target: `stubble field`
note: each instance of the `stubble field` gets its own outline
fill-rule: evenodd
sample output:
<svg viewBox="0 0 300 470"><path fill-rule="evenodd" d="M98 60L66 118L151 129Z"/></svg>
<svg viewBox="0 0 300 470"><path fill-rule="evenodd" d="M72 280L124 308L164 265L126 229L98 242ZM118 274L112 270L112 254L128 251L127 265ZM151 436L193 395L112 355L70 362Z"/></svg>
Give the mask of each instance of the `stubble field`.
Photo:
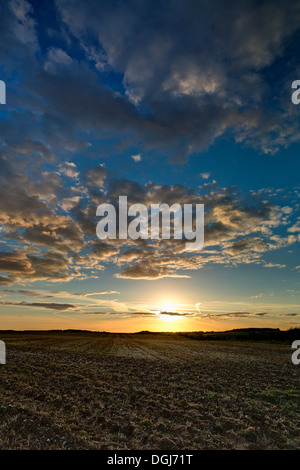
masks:
<svg viewBox="0 0 300 470"><path fill-rule="evenodd" d="M0 365L0 449L149 449L162 450L213 449L299 449L300 396L299 389L299 368L291 363L291 345L220 341L197 341L174 334L114 334L78 332L16 333L2 333L0 338L7 345L7 365Z"/></svg>

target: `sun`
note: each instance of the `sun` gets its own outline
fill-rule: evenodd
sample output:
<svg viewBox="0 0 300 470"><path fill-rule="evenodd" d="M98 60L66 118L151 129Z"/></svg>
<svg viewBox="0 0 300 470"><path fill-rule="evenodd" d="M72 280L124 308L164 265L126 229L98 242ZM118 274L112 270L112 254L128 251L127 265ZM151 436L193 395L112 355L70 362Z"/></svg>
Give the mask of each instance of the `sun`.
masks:
<svg viewBox="0 0 300 470"><path fill-rule="evenodd" d="M169 302L164 302L160 304L160 311L163 312L176 312L178 310L178 306L176 304Z"/></svg>
<svg viewBox="0 0 300 470"><path fill-rule="evenodd" d="M185 312L186 306L182 303L182 299L178 296L174 295L173 297L162 296L156 300L155 305L152 305L152 312L156 314L157 318L164 324L164 323L168 324L172 324L172 331L175 327L178 331L181 325L185 318L183 312Z"/></svg>
<svg viewBox="0 0 300 470"><path fill-rule="evenodd" d="M161 313L160 316L160 320L164 322L171 323L178 323L179 319L177 316L168 315L167 313Z"/></svg>
<svg viewBox="0 0 300 470"><path fill-rule="evenodd" d="M154 311L158 314L176 313L180 313L183 309L184 308L182 304L181 305L180 300L179 298L175 298L171 299L167 297L162 297L159 299L157 299L156 304L152 306L153 310Z"/></svg>

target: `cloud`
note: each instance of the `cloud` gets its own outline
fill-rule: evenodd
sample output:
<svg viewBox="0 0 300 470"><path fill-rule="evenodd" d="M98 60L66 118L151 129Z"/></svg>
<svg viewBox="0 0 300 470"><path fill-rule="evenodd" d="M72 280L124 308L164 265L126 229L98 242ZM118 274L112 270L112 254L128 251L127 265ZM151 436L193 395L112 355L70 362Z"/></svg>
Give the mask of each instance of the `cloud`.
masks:
<svg viewBox="0 0 300 470"><path fill-rule="evenodd" d="M212 6L203 0L189 0L185 2L168 1L157 6L154 13L151 1L142 0L138 7L133 0L126 3L90 0L85 2L64 0L54 2L55 23L49 18L49 27L43 35L39 34L42 24L36 6L25 0L11 0L2 6L0 25L1 29L1 62L8 79L16 69L20 77L22 94L14 82L10 91L10 109L14 111L13 122L4 123L3 141L8 144L16 128L20 129L17 138L21 145L28 136L40 154L52 157L57 149L64 153L80 148L97 155L100 137L118 136L119 142L142 142L145 148L159 149L181 159L187 155L201 151L227 132L232 134L236 140L259 149L265 153L271 153L300 140L297 124L297 110L288 97L297 66L297 58L288 50L288 44L296 43L299 32L300 7L297 2L284 3L278 0L267 0L263 3L247 0L243 2L218 0ZM119 78L119 83L106 81L108 72ZM280 66L283 57L286 65L284 75Z"/></svg>
<svg viewBox="0 0 300 470"><path fill-rule="evenodd" d="M297 57L290 55L286 46L296 40L299 28L300 8L298 4L269 0L262 3L217 0L214 7L203 1L171 2L161 3L154 12L152 2L117 2L89 0L85 2L62 0L53 3L56 20L49 19L49 28L41 35L42 24L36 5L24 0L10 0L2 6L0 20L1 36L0 55L4 77L9 85L10 97L7 109L10 118L1 121L0 157L0 233L8 248L0 253L0 282L1 286L45 280L58 282L98 277L110 263L116 271L115 277L133 279L190 278L192 272L214 264L236 266L240 263L257 263L267 267L284 267L268 260L274 250L299 242L297 207L282 206L286 191L277 194L272 188L241 195L236 188L223 188L205 171L199 175L199 188L195 190L184 184L158 184L152 180L145 184L126 178L118 179L103 162L109 147L111 152L127 146L134 161L139 161L148 147L157 152L182 158L192 153L197 154L225 133L231 133L237 141L252 145L267 153L299 140L297 109L290 102L286 85L296 69ZM120 194L127 194L129 203L205 204L205 248L192 256L185 251L185 240L145 241L96 240L96 206L103 202L116 203ZM286 62L285 77L278 68L281 59ZM86 160L82 166L74 158L78 155Z"/></svg>
<svg viewBox="0 0 300 470"><path fill-rule="evenodd" d="M56 73L59 67L68 67L72 64L72 60L70 56L63 50L59 48L56 48L52 47L48 50L48 54L47 59L44 65L44 69L48 72L52 73Z"/></svg>
<svg viewBox="0 0 300 470"><path fill-rule="evenodd" d="M30 274L33 272L32 266L29 259L23 253L9 252L0 252L0 271L15 273L19 273Z"/></svg>
<svg viewBox="0 0 300 470"><path fill-rule="evenodd" d="M5 286L9 285L14 284L15 280L13 277L5 276L0 276L0 285L3 286L1 285Z"/></svg>
<svg viewBox="0 0 300 470"><path fill-rule="evenodd" d="M76 166L77 165L72 162L65 162L65 163L60 165L60 172L70 178L74 178L76 179L79 175L79 173Z"/></svg>
<svg viewBox="0 0 300 470"><path fill-rule="evenodd" d="M227 245L226 252L232 255L252 252L262 252L266 251L267 247L267 243L266 240L256 237L251 237L236 241Z"/></svg>
<svg viewBox="0 0 300 470"><path fill-rule="evenodd" d="M19 282L31 282L48 279L54 281L65 281L70 280L73 278L79 277L79 273L75 266L73 266L69 258L61 254L53 251L46 251L39 255L32 253L25 254L24 252L14 251L16 252L0 252L0 271L10 274L10 277L2 276L2 285L10 285ZM4 283L7 279L7 284Z"/></svg>
<svg viewBox="0 0 300 470"><path fill-rule="evenodd" d="M149 264L140 262L132 266L126 268L120 273L115 274L115 278L139 279L154 280L161 279L166 277L173 278L189 278L189 275L181 274L177 274L175 270L164 267L158 266L158 262L156 266L149 266Z"/></svg>
<svg viewBox="0 0 300 470"><path fill-rule="evenodd" d="M199 312L195 313L187 312L180 312L164 311L160 311L160 315L178 316L198 316L199 314Z"/></svg>
<svg viewBox="0 0 300 470"><path fill-rule="evenodd" d="M232 312L220 313L215 313L203 314L202 317L204 318L219 319L240 318L261 317L272 314L269 312L251 312L243 311L241 312Z"/></svg>
<svg viewBox="0 0 300 470"><path fill-rule="evenodd" d="M140 115L141 128L134 118L131 122L137 132L149 143L150 134L156 143L170 145L183 139L177 151L178 155L189 153L193 148L202 149L227 130L231 129L237 139L259 147L266 153L274 151L291 140L299 138L292 117L295 113L293 106L283 107L281 102L285 92L281 76L277 70L270 81L266 72L284 54L287 41L296 35L299 28L300 9L298 3L288 4L271 0L259 4L248 0L244 2L218 0L212 7L203 1L169 2L159 5L155 14L150 14L151 4L145 0L141 2L138 9L132 0L125 5L118 3L113 6L107 1L99 3L93 0L82 3L77 1L71 5L68 0L56 2L62 21L77 39L88 60L93 56L95 67L99 70L99 58L102 66L123 76L122 84L129 102L151 110L151 115ZM274 116L270 102L275 99L280 111ZM291 62L288 73L293 73L293 66ZM89 34L85 32L89 23ZM157 15L162 22L156 21Z"/></svg>
<svg viewBox="0 0 300 470"><path fill-rule="evenodd" d="M105 181L107 177L107 171L104 164L101 164L94 168L88 168L87 167L85 180L90 187L95 188L102 188L104 185Z"/></svg>
<svg viewBox="0 0 300 470"><path fill-rule="evenodd" d="M272 266L264 261L264 254L297 242L297 234L289 234L289 228L296 211L287 206L285 201L283 207L272 201L272 194L267 201L264 194L250 193L246 195L240 194L237 188L220 188L216 182L212 187L204 184L196 190L183 185L159 185L153 182L143 184L127 179L116 179L103 164L87 168L81 173L76 169L76 186L64 185L55 168L47 170L44 183L42 176L40 184L33 183L26 164L21 172L14 170L11 163L0 158L2 191L0 197L0 220L2 227L2 235L13 243L13 248L0 253L0 272L2 285L20 281L51 280L55 282L97 276L109 262L118 268L115 277L133 279L189 278L192 271L201 269L207 265L216 263L235 266L241 263L263 263L267 267ZM139 202L149 207L154 203L205 204L205 245L203 250L192 255L186 251L185 240L98 240L96 236L96 208L99 203L109 202L117 205L119 195L125 193L128 197L128 204ZM76 168L71 164L71 170Z"/></svg>
<svg viewBox="0 0 300 470"><path fill-rule="evenodd" d="M88 315L120 315L125 316L123 315L130 316L154 316L156 315L152 312L148 311L127 311L121 312L123 311L117 312L118 311L113 312L103 311L105 312L99 311L84 311L80 313L82 313Z"/></svg>
<svg viewBox="0 0 300 470"><path fill-rule="evenodd" d="M2 160L2 193L0 197L0 218L5 238L13 241L18 248L0 253L0 271L3 275L2 284L20 281L48 279L54 281L93 276L104 269L105 264L112 263L118 267L117 278L139 279L186 278L191 276L190 272L215 263L233 265L241 263L262 263L264 254L298 241L296 234L288 235L290 219L295 213L287 206L282 207L258 194L241 195L236 188L219 188L217 182L212 188L205 185L196 190L180 185L158 185L153 182L142 184L129 180L112 178L110 173L102 164L77 175L77 186L63 187L59 180L52 180L52 172L48 170L47 179L50 183L48 194L53 194L45 200L45 190L33 186L25 171L19 176L6 161ZM185 249L185 240L107 240L101 241L96 238L96 205L103 202L117 203L119 195L125 192L128 197L128 203L141 202L149 208L151 204L164 202L170 205L174 203L205 203L205 245L202 251L191 256ZM60 214L60 208L69 212L67 216ZM284 227L288 231L285 237L282 233ZM10 187L18 187L17 191L11 191ZM281 229L281 235L276 234L277 228ZM82 181L88 185L82 190ZM266 268L275 264L265 263Z"/></svg>
<svg viewBox="0 0 300 470"><path fill-rule="evenodd" d="M299 316L300 314L300 313L288 313L286 314L281 314L280 317L290 317Z"/></svg>
<svg viewBox="0 0 300 470"><path fill-rule="evenodd" d="M114 290L105 290L107 291L93 292L81 293L75 292L55 291L51 291L51 294L56 297L84 297L82 298L87 297L102 295L106 295L119 294L119 292Z"/></svg>
<svg viewBox="0 0 300 470"><path fill-rule="evenodd" d="M114 290L107 290L105 291L96 292L86 293L76 293L75 295L87 297L90 296L104 295L119 294L119 292Z"/></svg>
<svg viewBox="0 0 300 470"><path fill-rule="evenodd" d="M251 299L252 298L256 299L264 297L265 294L264 293L260 293L256 295L251 295Z"/></svg>
<svg viewBox="0 0 300 470"><path fill-rule="evenodd" d="M292 226L288 228L288 232L293 233L295 233L300 232L300 220L298 221Z"/></svg>
<svg viewBox="0 0 300 470"><path fill-rule="evenodd" d="M77 207L81 200L81 197L79 196L72 196L74 197L66 198L62 199L62 200L60 203L60 205L63 211L67 212Z"/></svg>
<svg viewBox="0 0 300 470"><path fill-rule="evenodd" d="M16 306L41 308L55 310L60 311L71 310L75 310L78 308L76 305L68 304L54 303L32 302L27 302L5 301L0 301L1 306L2 305L9 306Z"/></svg>
<svg viewBox="0 0 300 470"><path fill-rule="evenodd" d="M276 267L274 268L278 268L282 269L287 267L286 266L285 264L267 263L263 265L265 266L263 267L271 268Z"/></svg>

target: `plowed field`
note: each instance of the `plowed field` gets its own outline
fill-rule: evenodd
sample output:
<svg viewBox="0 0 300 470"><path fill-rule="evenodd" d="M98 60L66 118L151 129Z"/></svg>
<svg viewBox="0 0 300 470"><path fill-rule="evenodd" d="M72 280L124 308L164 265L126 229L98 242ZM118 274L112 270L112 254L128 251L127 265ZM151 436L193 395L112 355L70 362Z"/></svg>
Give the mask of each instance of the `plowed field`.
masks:
<svg viewBox="0 0 300 470"><path fill-rule="evenodd" d="M300 447L299 432L300 413L299 368L291 363L291 345L217 341L195 341L178 335L158 334L127 335L123 334L50 333L3 333L0 338L7 344L7 365L0 365L0 449L177 449L295 449Z"/></svg>

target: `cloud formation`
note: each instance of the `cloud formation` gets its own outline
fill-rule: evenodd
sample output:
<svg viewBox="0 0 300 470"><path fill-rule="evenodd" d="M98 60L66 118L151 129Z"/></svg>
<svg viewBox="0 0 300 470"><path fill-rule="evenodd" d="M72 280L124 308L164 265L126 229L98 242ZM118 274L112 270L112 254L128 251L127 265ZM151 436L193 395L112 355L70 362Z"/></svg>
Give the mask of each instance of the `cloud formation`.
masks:
<svg viewBox="0 0 300 470"><path fill-rule="evenodd" d="M300 139L297 124L297 111L290 101L290 86L298 66L292 45L296 47L300 21L299 2L284 3L279 0L267 0L258 4L255 0L233 1L217 0L212 5L203 0L153 2L148 0L121 2L88 0L84 2L64 0L50 1L48 7L52 19L45 29L36 3L25 0L10 0L1 7L1 41L0 56L6 78L10 79L17 68L22 88L12 83L9 102L14 113L14 125L4 123L3 141L8 145L15 126L19 127L18 148L23 149L25 144L41 158L54 159L57 147L65 154L67 150L84 149L88 154L96 150L91 143L93 135L102 136L117 132L124 145L130 141L142 141L148 148L168 148L169 153L180 158L204 149L226 132L231 132L236 140L255 147L269 154ZM286 57L284 76L279 62ZM75 177L76 171L65 167L64 171ZM23 112L28 118L24 123Z"/></svg>
<svg viewBox="0 0 300 470"><path fill-rule="evenodd" d="M29 172L30 162L23 166L22 172L12 168L11 164L3 156L0 160L3 170L0 177L2 188L0 199L0 218L2 229L2 237L10 248L0 251L0 284L9 286L14 282L30 282L39 280L66 281L98 276L110 262L116 267L115 277L134 279L189 278L192 272L210 264L237 265L241 263L259 263L266 267L283 268L284 264L264 262L264 254L298 242L300 235L295 230L294 220L298 209L277 203L277 199L269 194L267 201L263 192L259 194L251 192L243 196L237 188L221 188L215 181L213 186L207 185L200 176L198 190L181 185L158 185L153 182L143 184L127 179L117 179L102 165L87 168L82 173L76 169L76 186L64 184L71 176L61 171L58 175L55 167L48 169L43 184L33 181ZM138 202L148 207L153 203L205 204L205 248L197 253L189 254L185 248L185 240L98 240L96 236L96 208L99 203L107 202L117 204L119 195L126 193L130 204ZM62 206L67 201L73 201L68 208ZM70 164L66 168L74 170L74 166Z"/></svg>
<svg viewBox="0 0 300 470"><path fill-rule="evenodd" d="M98 158L108 140L111 148L129 149L133 160L143 166L146 148L154 148L166 155L183 159L191 153L196 157L219 137L227 133L237 140L269 154L300 140L297 109L290 101L289 85L297 67L295 54L291 54L291 44L296 44L299 35L300 9L298 2L218 0L212 4L199 0L155 2L139 1L118 2L89 0L84 2L64 0L47 2L51 19L46 29L35 2L24 0L10 0L1 7L0 25L1 31L0 57L4 76L8 84L8 119L1 119L0 158L0 215L1 235L6 247L0 251L0 286L45 280L57 282L98 277L110 263L116 278L138 279L187 278L206 265L236 266L241 263L258 263L266 267L283 268L284 264L264 259L266 254L299 241L299 221L296 217L297 206L291 207L276 200L276 194L263 190L246 194L239 193L238 188L220 187L215 180L209 181L210 172L201 172L197 189L189 187L187 183L162 185L148 179L146 183L134 179L120 178ZM185 252L184 241L100 241L96 239L96 206L104 202L115 203L120 194L127 194L129 203L201 203L205 205L205 248L194 255ZM279 61L287 57L284 77ZM141 144L143 152L132 150L133 144ZM85 159L80 165L75 159L79 155Z"/></svg>

